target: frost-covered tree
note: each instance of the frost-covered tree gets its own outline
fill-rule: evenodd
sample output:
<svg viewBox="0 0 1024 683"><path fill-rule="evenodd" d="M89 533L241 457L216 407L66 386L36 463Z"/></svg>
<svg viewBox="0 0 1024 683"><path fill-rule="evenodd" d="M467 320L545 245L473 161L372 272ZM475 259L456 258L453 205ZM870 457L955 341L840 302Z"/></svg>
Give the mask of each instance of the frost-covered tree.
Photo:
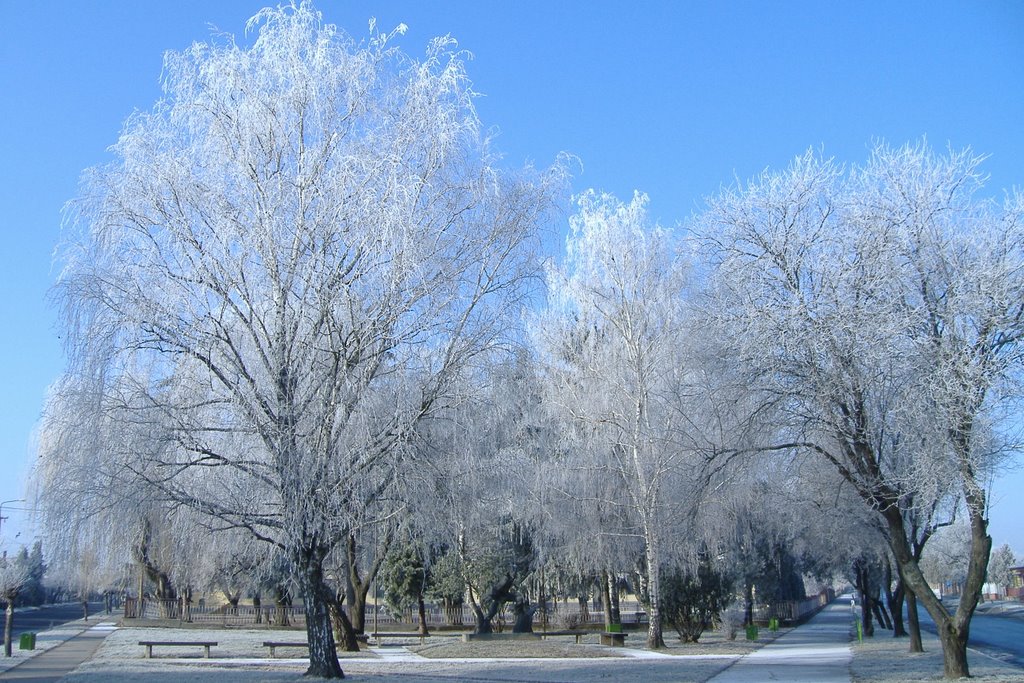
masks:
<svg viewBox="0 0 1024 683"><path fill-rule="evenodd" d="M980 158L968 151L937 155L924 144L894 149L879 143L866 164L848 171L809 152L782 172L766 172L748 184L723 192L696 221L714 268L713 295L718 335L747 374L750 384L785 417L770 446L807 449L830 462L878 516L902 578L938 624L946 677L967 677L966 643L991 544L987 531L986 478L1002 452L992 436L1009 400L1019 394L1021 336L1024 332L1024 197L1014 192L1002 204L977 198ZM951 614L932 592L920 571L905 513L909 506L927 510L953 487L969 519L972 549L966 567L966 597Z"/></svg>
<svg viewBox="0 0 1024 683"><path fill-rule="evenodd" d="M650 225L645 211L646 198L638 193L626 204L611 196L590 191L578 197L578 211L571 219L564 261L547 272L548 304L535 322L534 336L547 377L547 396L578 442L576 462L562 466L582 476L577 487L568 487L577 501L625 512L630 533L643 540L643 570L649 613L648 647L664 647L660 610L660 574L671 553L687 545L669 543L668 531L687 528L687 520L693 520L706 488L721 466L716 454L722 447L727 419L710 420L712 402L703 370L694 360L694 324L684 308L689 266L670 231Z"/></svg>
<svg viewBox="0 0 1024 683"><path fill-rule="evenodd" d="M42 544L40 540L35 540L30 551L27 547L22 547L18 554L18 561L26 564L29 568L30 575L29 579L21 588L18 595L17 604L23 606L38 606L43 604L46 597L43 582L47 567L42 552Z"/></svg>
<svg viewBox="0 0 1024 683"><path fill-rule="evenodd" d="M148 425L151 446L134 466L165 500L199 510L215 528L236 528L277 546L290 558L306 612L311 675L342 677L330 628L324 560L348 534L354 488L403 451L418 421L433 411L462 365L498 340L531 266L529 246L562 174L500 171L475 113L472 89L452 39L433 40L422 59L413 59L392 47L393 32L357 44L305 3L260 11L248 24L255 37L249 46L221 37L165 57L164 96L151 111L133 114L113 148L114 162L88 171L68 214L69 237L57 293L64 306L70 365L98 364L121 385L116 421Z"/></svg>
<svg viewBox="0 0 1024 683"><path fill-rule="evenodd" d="M522 614L518 629L531 630L537 595L532 588L533 573L540 559L538 543L546 510L532 496L536 493L540 466L546 454L541 447L541 436L536 410L539 399L532 370L525 352L519 351L509 356L495 356L462 375L458 396L423 429L420 473L413 478L418 488L434 492L426 509L421 504L413 508L420 526L428 524L436 530L428 537L430 546L446 552L456 563L468 602L474 613L476 633L490 633L508 605Z"/></svg>
<svg viewBox="0 0 1024 683"><path fill-rule="evenodd" d="M1013 581L1013 572L1010 570L1017 565L1015 556L1012 550L1008 544L1005 544L993 550L989 561L987 579L996 585L1000 594L1005 594L1007 587L1011 586Z"/></svg>
<svg viewBox="0 0 1024 683"><path fill-rule="evenodd" d="M23 561L16 557L8 557L5 551L0 559L0 598L5 606L4 629L4 654L7 658L12 656L12 645L11 641L14 616L14 607L18 594L22 587L30 581L32 576L32 568L29 562Z"/></svg>
<svg viewBox="0 0 1024 683"><path fill-rule="evenodd" d="M131 382L110 380L107 371L87 362L69 372L50 389L37 440L37 459L32 476L43 536L47 539L48 581L79 593L79 588L98 591L127 590L141 598L149 591L158 601L162 611L173 609L169 602L178 598L178 586L196 582L211 557L206 528L189 508L173 509L152 481L160 478L157 460L163 444L154 439L150 423L125 421L122 392ZM231 547L222 541L220 551ZM82 564L91 568L83 575Z"/></svg>
<svg viewBox="0 0 1024 683"><path fill-rule="evenodd" d="M966 568L971 549L971 540L969 527L961 523L943 529L926 548L920 561L921 571L931 584L942 587L942 591L962 592L966 581Z"/></svg>

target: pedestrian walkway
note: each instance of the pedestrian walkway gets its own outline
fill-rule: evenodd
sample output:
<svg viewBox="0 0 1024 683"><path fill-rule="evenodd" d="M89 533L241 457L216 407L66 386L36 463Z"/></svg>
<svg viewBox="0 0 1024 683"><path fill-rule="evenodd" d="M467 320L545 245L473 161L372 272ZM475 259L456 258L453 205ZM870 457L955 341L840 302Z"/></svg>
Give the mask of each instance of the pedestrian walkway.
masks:
<svg viewBox="0 0 1024 683"><path fill-rule="evenodd" d="M373 653L382 661L387 662L406 662L427 661L426 658L412 652L401 646L380 646L367 648Z"/></svg>
<svg viewBox="0 0 1024 683"><path fill-rule="evenodd" d="M850 646L851 611L848 596L834 601L809 621L756 651L743 657L720 674L711 679L710 683L751 683L769 681L783 681L795 683L850 683L850 666L852 652Z"/></svg>
<svg viewBox="0 0 1024 683"><path fill-rule="evenodd" d="M87 629L58 645L26 660L0 674L0 681L20 681L24 683L55 683L92 657L103 641L117 627L111 623L102 623Z"/></svg>

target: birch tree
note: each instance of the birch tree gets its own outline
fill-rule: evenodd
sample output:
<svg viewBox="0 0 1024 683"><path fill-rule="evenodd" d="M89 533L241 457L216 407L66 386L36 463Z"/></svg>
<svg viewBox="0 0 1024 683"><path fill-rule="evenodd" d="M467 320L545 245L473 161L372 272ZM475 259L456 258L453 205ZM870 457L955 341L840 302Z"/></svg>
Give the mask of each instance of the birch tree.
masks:
<svg viewBox="0 0 1024 683"><path fill-rule="evenodd" d="M68 208L71 233L57 295L65 306L70 365L101 353L106 370L133 385L123 392L118 419L151 427L151 462L135 464L166 501L192 507L211 519L211 527L244 529L255 539L275 544L291 559L305 607L310 654L309 675L342 678L331 632L323 561L348 532L350 492L364 476L401 453L416 423L433 409L461 365L499 339L531 267L530 244L560 182L561 171L509 173L499 170L475 112L463 58L449 37L432 41L422 59L409 58L391 45L398 30L357 44L304 3L261 11L248 23L255 36L249 47L224 37L165 56L164 96L151 111L132 115L113 149L114 162L86 172L80 196Z"/></svg>
<svg viewBox="0 0 1024 683"><path fill-rule="evenodd" d="M708 210L697 219L715 271L713 283L720 337L747 373L751 386L770 399L786 417L771 447L807 449L831 463L878 516L903 579L938 624L947 678L967 677L966 643L988 556L986 478L1001 453L993 436L1009 400L1018 395L1024 322L1024 233L1021 221L1024 200L1011 193L1002 204L978 198L981 158L967 151L937 155L923 144L895 149L879 143L866 164L848 171L808 151L783 172L770 172L710 200ZM921 573L904 513L910 505L926 510L947 492L952 483L969 520L972 541L964 599L953 614L938 600Z"/></svg>
<svg viewBox="0 0 1024 683"><path fill-rule="evenodd" d="M535 336L551 385L549 395L586 444L576 452L586 455L574 467L594 483L602 476L615 479L614 495L603 497L610 489L603 484L579 495L595 503L628 511L632 532L642 539L649 610L648 647L664 647L659 607L661 570L667 559L666 531L693 517L703 491L718 468L714 456L718 435L711 436L701 417L706 416L699 372L695 372L686 353L689 337L683 304L687 282L687 264L668 230L650 226L645 211L646 197L637 193L628 204L592 190L578 197L578 211L571 219L564 263L547 271L548 304L535 323Z"/></svg>

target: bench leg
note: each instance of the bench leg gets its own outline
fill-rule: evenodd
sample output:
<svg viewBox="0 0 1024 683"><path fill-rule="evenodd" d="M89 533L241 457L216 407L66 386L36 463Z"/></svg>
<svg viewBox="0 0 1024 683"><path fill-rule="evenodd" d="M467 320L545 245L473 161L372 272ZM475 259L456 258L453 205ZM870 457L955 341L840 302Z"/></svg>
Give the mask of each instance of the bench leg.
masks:
<svg viewBox="0 0 1024 683"><path fill-rule="evenodd" d="M146 645L146 658L152 658L152 645Z"/></svg>
<svg viewBox="0 0 1024 683"><path fill-rule="evenodd" d="M270 654L270 656L271 658L275 658L275 646L269 646Z"/></svg>
<svg viewBox="0 0 1024 683"><path fill-rule="evenodd" d="M208 659L210 658L210 646L206 645L204 647L205 652L204 657Z"/></svg>

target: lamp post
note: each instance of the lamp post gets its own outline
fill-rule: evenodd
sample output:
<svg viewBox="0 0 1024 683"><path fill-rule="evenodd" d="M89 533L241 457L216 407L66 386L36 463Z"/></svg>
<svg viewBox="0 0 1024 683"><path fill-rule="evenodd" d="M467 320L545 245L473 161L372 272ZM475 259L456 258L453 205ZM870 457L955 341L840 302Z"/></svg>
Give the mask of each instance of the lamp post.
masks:
<svg viewBox="0 0 1024 683"><path fill-rule="evenodd" d="M24 502L24 499L12 499L0 502L0 532L2 532L2 524L7 518L3 516L3 506L9 503L18 502Z"/></svg>

